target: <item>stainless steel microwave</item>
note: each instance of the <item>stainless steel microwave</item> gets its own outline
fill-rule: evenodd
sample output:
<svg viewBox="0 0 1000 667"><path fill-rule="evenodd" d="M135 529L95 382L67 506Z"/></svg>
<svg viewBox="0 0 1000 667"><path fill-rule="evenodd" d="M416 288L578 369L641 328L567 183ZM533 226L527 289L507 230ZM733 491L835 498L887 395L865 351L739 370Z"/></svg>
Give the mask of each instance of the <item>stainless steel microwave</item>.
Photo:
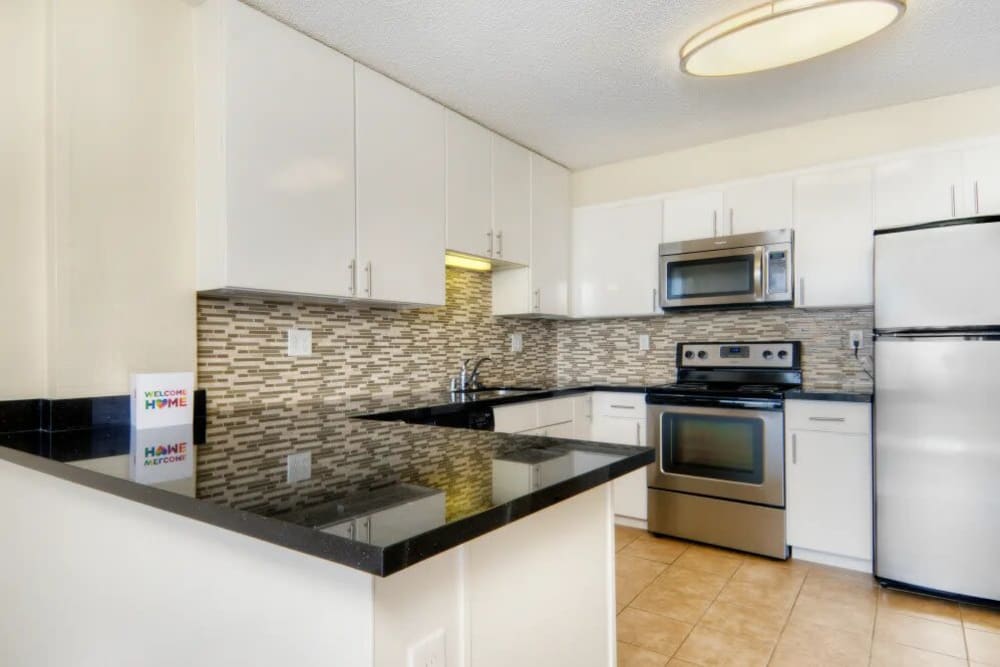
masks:
<svg viewBox="0 0 1000 667"><path fill-rule="evenodd" d="M774 231L659 244L659 284L660 306L664 310L676 308L737 305L771 304L775 305L793 303L793 231L785 229Z"/></svg>

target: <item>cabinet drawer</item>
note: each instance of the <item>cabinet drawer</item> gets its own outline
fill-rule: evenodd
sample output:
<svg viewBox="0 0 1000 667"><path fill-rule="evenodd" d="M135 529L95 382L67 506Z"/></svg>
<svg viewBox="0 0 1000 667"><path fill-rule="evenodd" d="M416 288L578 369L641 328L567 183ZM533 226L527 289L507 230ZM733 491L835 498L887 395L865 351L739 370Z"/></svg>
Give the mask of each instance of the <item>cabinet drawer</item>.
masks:
<svg viewBox="0 0 1000 667"><path fill-rule="evenodd" d="M789 400L785 406L785 417L787 428L791 430L803 430L844 433L867 434L871 433L871 404L827 401Z"/></svg>
<svg viewBox="0 0 1000 667"><path fill-rule="evenodd" d="M493 408L495 425L494 431L504 433L516 433L536 428L538 424L538 411L536 402L529 402L510 405L498 406Z"/></svg>
<svg viewBox="0 0 1000 667"><path fill-rule="evenodd" d="M573 398L555 398L557 399L544 400L536 402L537 408L537 417L539 426L545 426L573 421Z"/></svg>
<svg viewBox="0 0 1000 667"><path fill-rule="evenodd" d="M639 419L645 419L645 394L639 393L613 392L595 392L594 397L594 411L598 415Z"/></svg>

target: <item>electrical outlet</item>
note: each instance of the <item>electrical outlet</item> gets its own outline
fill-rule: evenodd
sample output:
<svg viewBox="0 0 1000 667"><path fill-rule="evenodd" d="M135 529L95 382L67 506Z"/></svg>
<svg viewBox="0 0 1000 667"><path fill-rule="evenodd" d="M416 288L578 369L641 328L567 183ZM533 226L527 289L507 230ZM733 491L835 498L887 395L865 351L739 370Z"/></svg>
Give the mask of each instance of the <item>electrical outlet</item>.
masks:
<svg viewBox="0 0 1000 667"><path fill-rule="evenodd" d="M523 335L520 333L512 333L510 337L511 343L511 352L521 352L523 349Z"/></svg>
<svg viewBox="0 0 1000 667"><path fill-rule="evenodd" d="M287 483L294 483L307 480L311 477L311 452L303 452L301 453L292 454L287 457Z"/></svg>
<svg viewBox="0 0 1000 667"><path fill-rule="evenodd" d="M849 333L849 345L851 350L855 350L855 346L859 350L863 349L864 343L863 330L851 330Z"/></svg>
<svg viewBox="0 0 1000 667"><path fill-rule="evenodd" d="M308 356L312 354L312 342L311 331L307 329L301 329L293 328L287 330L287 356Z"/></svg>
<svg viewBox="0 0 1000 667"><path fill-rule="evenodd" d="M650 347L650 338L648 334L639 334L639 351L649 351Z"/></svg>
<svg viewBox="0 0 1000 667"><path fill-rule="evenodd" d="M408 648L408 667L446 667L445 640L445 631L440 629Z"/></svg>

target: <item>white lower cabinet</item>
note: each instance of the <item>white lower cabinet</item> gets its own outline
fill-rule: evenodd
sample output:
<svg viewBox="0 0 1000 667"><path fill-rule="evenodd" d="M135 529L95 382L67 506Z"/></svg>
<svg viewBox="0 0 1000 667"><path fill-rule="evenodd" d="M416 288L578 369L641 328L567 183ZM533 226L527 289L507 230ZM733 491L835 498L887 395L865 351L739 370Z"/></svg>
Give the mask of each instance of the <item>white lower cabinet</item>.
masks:
<svg viewBox="0 0 1000 667"><path fill-rule="evenodd" d="M401 484L347 497L338 503L340 512L352 516L318 528L323 532L379 546L390 545L439 526L445 524L445 494L440 490L408 484Z"/></svg>
<svg viewBox="0 0 1000 667"><path fill-rule="evenodd" d="M864 571L871 571L873 554L872 528L873 524L871 404L791 400L786 402L786 516L787 539L794 557Z"/></svg>
<svg viewBox="0 0 1000 667"><path fill-rule="evenodd" d="M645 394L620 392L595 392L594 397L594 414L591 440L601 442L630 445L645 445L646 436ZM642 521L647 520L647 482L646 469L642 468L617 479L613 482L614 494L615 514L619 516Z"/></svg>

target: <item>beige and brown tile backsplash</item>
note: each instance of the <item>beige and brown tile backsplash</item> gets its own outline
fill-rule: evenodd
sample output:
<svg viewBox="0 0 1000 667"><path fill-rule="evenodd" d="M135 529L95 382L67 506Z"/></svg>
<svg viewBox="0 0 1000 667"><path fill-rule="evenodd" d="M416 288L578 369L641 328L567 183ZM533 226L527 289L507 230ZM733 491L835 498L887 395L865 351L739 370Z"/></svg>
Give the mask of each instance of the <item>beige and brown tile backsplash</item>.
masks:
<svg viewBox="0 0 1000 667"><path fill-rule="evenodd" d="M447 269L447 305L443 308L399 311L374 307L294 303L239 297L200 297L198 301L198 384L207 391L210 414L259 402L278 404L384 394L400 391L444 390L462 358L490 356L494 363L484 366L483 377L488 384L659 383L673 380L676 343L686 341L749 340L802 340L806 385L821 388L870 389L870 381L847 346L849 329L872 330L871 308L810 311L782 308L684 312L656 318L563 321L493 318L491 314L491 274ZM312 330L313 356L287 357L285 331L293 326ZM523 352L510 353L510 333L523 334ZM638 335L650 334L651 351L638 351Z"/></svg>

